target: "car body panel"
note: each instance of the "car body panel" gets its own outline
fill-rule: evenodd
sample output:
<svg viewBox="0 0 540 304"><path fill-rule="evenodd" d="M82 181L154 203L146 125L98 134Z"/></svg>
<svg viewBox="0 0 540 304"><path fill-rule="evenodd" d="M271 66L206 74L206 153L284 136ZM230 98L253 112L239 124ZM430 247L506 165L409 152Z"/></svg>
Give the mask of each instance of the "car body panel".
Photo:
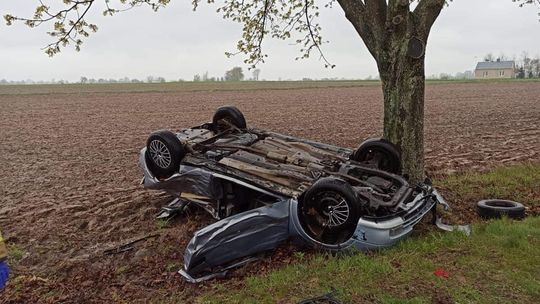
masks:
<svg viewBox="0 0 540 304"><path fill-rule="evenodd" d="M205 272L211 269L226 265L235 260L273 249L290 237L289 224L289 201L284 200L271 205L258 208L225 218L206 227L196 232L186 248L184 259L184 268L187 273L194 275Z"/></svg>
<svg viewBox="0 0 540 304"><path fill-rule="evenodd" d="M396 198L389 201L378 200L362 187L355 187L365 199L380 201L380 205L389 210L385 216L361 216L351 237L337 244L327 244L316 240L306 232L299 215L302 192L320 177L312 174L319 171L346 178L349 170L359 170L376 175L382 173L374 169L364 168L357 163L347 160L352 150L270 132L263 131L266 137L261 142L247 135L239 134L214 145L217 149L235 147L247 142L250 147L213 159L220 150L197 157L187 156L176 173L168 178L160 180L153 176L146 163L145 148L141 150L139 160L144 176L143 183L145 188L165 191L176 199L180 198L199 205L211 213L218 221L196 232L187 247L184 256L184 268L180 273L191 283L217 276L233 265L238 265L239 260L273 249L286 240L292 240L328 251L341 251L374 250L391 246L408 236L416 225L439 201L440 196L429 184L418 185L414 196L409 199L412 194L412 189L402 177L384 172L385 177L398 183L401 188L395 186ZM228 213L230 205L223 205L231 184L267 197L263 205L233 214ZM195 136L207 141L211 137L208 132L188 129L176 134L181 141L191 140ZM340 169L330 172L322 170L321 159L327 162L341 163Z"/></svg>

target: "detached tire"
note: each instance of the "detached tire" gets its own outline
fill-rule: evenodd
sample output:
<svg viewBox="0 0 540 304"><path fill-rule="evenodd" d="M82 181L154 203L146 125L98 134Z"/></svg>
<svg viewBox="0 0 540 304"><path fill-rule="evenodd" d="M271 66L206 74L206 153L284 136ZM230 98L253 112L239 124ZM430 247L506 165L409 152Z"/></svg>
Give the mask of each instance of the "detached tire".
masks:
<svg viewBox="0 0 540 304"><path fill-rule="evenodd" d="M392 143L384 139L375 138L364 141L353 153L350 157L351 160L359 162L383 171L395 174L400 174L401 170L401 157L398 148Z"/></svg>
<svg viewBox="0 0 540 304"><path fill-rule="evenodd" d="M493 199L491 200L482 200L477 203L477 211L479 215L483 218L487 219L500 218L504 216L515 219L523 219L525 216L525 207L521 204L517 202L508 200L499 200Z"/></svg>
<svg viewBox="0 0 540 304"><path fill-rule="evenodd" d="M148 168L156 177L161 179L169 177L179 170L180 163L186 153L185 148L175 134L166 130L161 130L151 134L147 140L146 161Z"/></svg>
<svg viewBox="0 0 540 304"><path fill-rule="evenodd" d="M243 114L239 109L233 106L224 106L226 107L221 107L217 109L213 117L212 122L217 131L221 131L226 130L228 127L228 125L222 121L225 121L240 129L245 129L247 126L247 124Z"/></svg>
<svg viewBox="0 0 540 304"><path fill-rule="evenodd" d="M360 217L360 202L351 185L340 179L331 177L327 177L317 180L304 194L300 211L300 219L306 232L315 239L326 244L337 244L347 240L353 235Z"/></svg>

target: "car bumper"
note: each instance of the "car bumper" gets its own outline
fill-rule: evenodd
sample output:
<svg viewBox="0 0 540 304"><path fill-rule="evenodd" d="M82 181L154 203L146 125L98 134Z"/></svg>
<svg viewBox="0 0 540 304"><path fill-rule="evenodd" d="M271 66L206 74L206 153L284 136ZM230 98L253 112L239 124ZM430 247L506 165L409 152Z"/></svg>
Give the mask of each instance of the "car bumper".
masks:
<svg viewBox="0 0 540 304"><path fill-rule="evenodd" d="M349 240L343 243L332 245L324 244L314 239L307 234L302 227L298 215L298 203L295 201L291 204L290 209L291 222L290 220L291 233L300 239L310 244L323 249L339 251L347 249L355 249L364 251L373 250L389 247L408 236L412 231L415 225L436 205L437 201L432 197L427 197L422 193L415 197L413 201L408 204L407 212L400 216L396 216L385 219L379 219L360 218L357 225L355 232Z"/></svg>
<svg viewBox="0 0 540 304"><path fill-rule="evenodd" d="M188 282L197 282L221 275L227 270L232 268L231 263L239 260L277 247L279 243L291 238L301 241L319 249L334 251L359 250L364 251L385 248L393 245L404 238L412 232L413 228L436 204L436 199L431 196L427 197L423 194L419 194L408 206L408 211L401 216L397 216L384 220L370 220L363 218L359 220L355 233L349 240L341 244L331 245L322 243L310 237L301 226L298 216L298 202L294 199L287 199L271 205L247 211L218 221L196 232L193 238L188 245L184 257L184 269L179 272ZM223 271L213 272L209 270L217 268Z"/></svg>

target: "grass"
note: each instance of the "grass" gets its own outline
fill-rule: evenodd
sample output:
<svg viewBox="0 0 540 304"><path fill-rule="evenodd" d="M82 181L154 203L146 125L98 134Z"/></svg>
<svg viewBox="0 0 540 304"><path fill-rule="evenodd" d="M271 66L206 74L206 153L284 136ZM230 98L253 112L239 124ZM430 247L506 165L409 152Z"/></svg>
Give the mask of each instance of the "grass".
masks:
<svg viewBox="0 0 540 304"><path fill-rule="evenodd" d="M22 258L26 255L26 252L20 247L17 244L13 243L8 243L7 246L8 251L8 255L7 259L9 265L17 265Z"/></svg>
<svg viewBox="0 0 540 304"><path fill-rule="evenodd" d="M540 296L540 217L530 217L523 221L514 221L507 219L474 224L471 237L458 232L450 233L435 231L419 236L414 236L388 250L374 253L335 257L323 254L313 255L303 255L297 262L262 276L247 277L241 284L241 288L230 289L216 288L197 300L202 303L296 303L304 299L334 291L337 298L346 303L536 303ZM453 189L454 193L464 199L494 197L515 199L530 205L540 205L538 192L540 188L540 165L526 164L498 168L489 173L452 176L436 182L441 186ZM437 269L442 269L450 274L448 278L437 277L434 273Z"/></svg>
<svg viewBox="0 0 540 304"><path fill-rule="evenodd" d="M439 188L446 190L452 197L452 201L459 202L464 202L477 201L481 199L494 198L514 200L522 203L529 207L540 206L540 164L529 163L505 167L499 167L488 173L468 173L461 175L453 175L436 182L435 185Z"/></svg>
<svg viewBox="0 0 540 304"><path fill-rule="evenodd" d="M170 262L166 265L165 270L168 272L174 272L178 271L181 267L181 265L179 263L175 262Z"/></svg>
<svg viewBox="0 0 540 304"><path fill-rule="evenodd" d="M380 86L380 81L376 80L341 80L329 81L321 80L319 81L253 81L231 82L184 82L120 84L72 84L58 85L54 84L32 85L0 85L0 95L54 94L108 93L141 92L187 92L210 91L242 91L265 90L280 90L293 89L355 87L370 86ZM495 83L518 82L540 82L540 79L502 79L476 80L426 80L427 85L474 83Z"/></svg>
<svg viewBox="0 0 540 304"><path fill-rule="evenodd" d="M158 83L93 84L37 85L0 85L0 95L52 94L102 93L147 92L187 92L210 91L243 91L266 90L278 90L310 88L346 87L369 86L380 85L380 81L366 81L345 80L341 81L253 81L231 82L180 82Z"/></svg>
<svg viewBox="0 0 540 304"><path fill-rule="evenodd" d="M159 219L155 221L156 225L157 228L161 230L161 229L165 229L169 227L170 226L170 222L169 219Z"/></svg>
<svg viewBox="0 0 540 304"><path fill-rule="evenodd" d="M125 265L118 267L115 271L116 274L119 275L123 274L129 271L130 270L129 266Z"/></svg>
<svg viewBox="0 0 540 304"><path fill-rule="evenodd" d="M199 300L204 303L295 303L303 299L335 290L338 298L346 303L374 302L379 303L429 303L433 301L447 301L451 303L535 303L540 296L540 218L536 217L520 222L514 222L508 219L474 225L473 235L468 237L460 233L433 233L428 236L410 239L389 250L368 255L360 254L338 258L324 255L315 255L297 264L288 266L261 277L251 277L244 280L244 288L228 292L211 293ZM436 277L433 272L440 268L449 273L449 278Z"/></svg>

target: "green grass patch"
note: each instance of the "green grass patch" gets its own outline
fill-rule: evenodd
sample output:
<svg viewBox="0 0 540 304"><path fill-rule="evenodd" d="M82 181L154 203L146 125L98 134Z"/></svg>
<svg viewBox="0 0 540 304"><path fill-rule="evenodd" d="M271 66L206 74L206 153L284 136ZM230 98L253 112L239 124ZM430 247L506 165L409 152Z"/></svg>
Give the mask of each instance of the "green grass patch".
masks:
<svg viewBox="0 0 540 304"><path fill-rule="evenodd" d="M26 252L20 247L17 244L13 243L8 243L7 245L8 255L7 259L9 265L17 265L22 258L26 255Z"/></svg>
<svg viewBox="0 0 540 304"><path fill-rule="evenodd" d="M178 271L181 267L182 266L178 263L174 262L169 262L166 266L165 270L168 272L174 272Z"/></svg>
<svg viewBox="0 0 540 304"><path fill-rule="evenodd" d="M311 255L297 254L298 262L264 275L245 278L240 288L231 289L215 288L197 300L202 303L296 303L304 299L334 291L336 296L345 303L536 303L540 296L540 217L530 217L523 221L505 219L474 224L470 237L458 232L446 233L434 230L427 234L412 237L390 249L373 253L337 257L323 254ZM450 190L456 198L466 201L474 201L485 198L496 198L517 200L528 206L540 206L540 164L524 164L510 167L500 167L488 173L478 173L450 176L436 182L437 186ZM449 278L441 278L433 274L439 268L449 273Z"/></svg>
<svg viewBox="0 0 540 304"><path fill-rule="evenodd" d="M346 303L362 303L366 302L387 303L428 303L440 301L463 303L535 303L540 296L540 218L536 217L519 222L507 219L474 225L472 236L466 236L458 232L452 233L435 232L424 237L408 239L391 249L367 255L360 253L352 256L336 257L325 255L317 255L306 257L304 261L272 272L266 276L245 278L243 288L231 291L216 289L199 300L204 303L295 303L303 299L326 293L335 290L338 298ZM440 268L449 273L449 278L441 278L434 275L434 271Z"/></svg>
<svg viewBox="0 0 540 304"><path fill-rule="evenodd" d="M499 167L488 173L468 173L461 175L452 175L434 183L436 187L442 189L452 197L452 201L461 202L472 202L488 198L507 199L517 201L530 207L535 206L540 206L540 164L535 164L531 163L505 167Z"/></svg>
<svg viewBox="0 0 540 304"><path fill-rule="evenodd" d="M158 219L155 221L157 229L165 229L170 227L170 219Z"/></svg>
<svg viewBox="0 0 540 304"><path fill-rule="evenodd" d="M126 273L130 270L129 266L125 265L124 265L122 266L121 266L117 268L116 268L115 272L118 276L119 275Z"/></svg>

